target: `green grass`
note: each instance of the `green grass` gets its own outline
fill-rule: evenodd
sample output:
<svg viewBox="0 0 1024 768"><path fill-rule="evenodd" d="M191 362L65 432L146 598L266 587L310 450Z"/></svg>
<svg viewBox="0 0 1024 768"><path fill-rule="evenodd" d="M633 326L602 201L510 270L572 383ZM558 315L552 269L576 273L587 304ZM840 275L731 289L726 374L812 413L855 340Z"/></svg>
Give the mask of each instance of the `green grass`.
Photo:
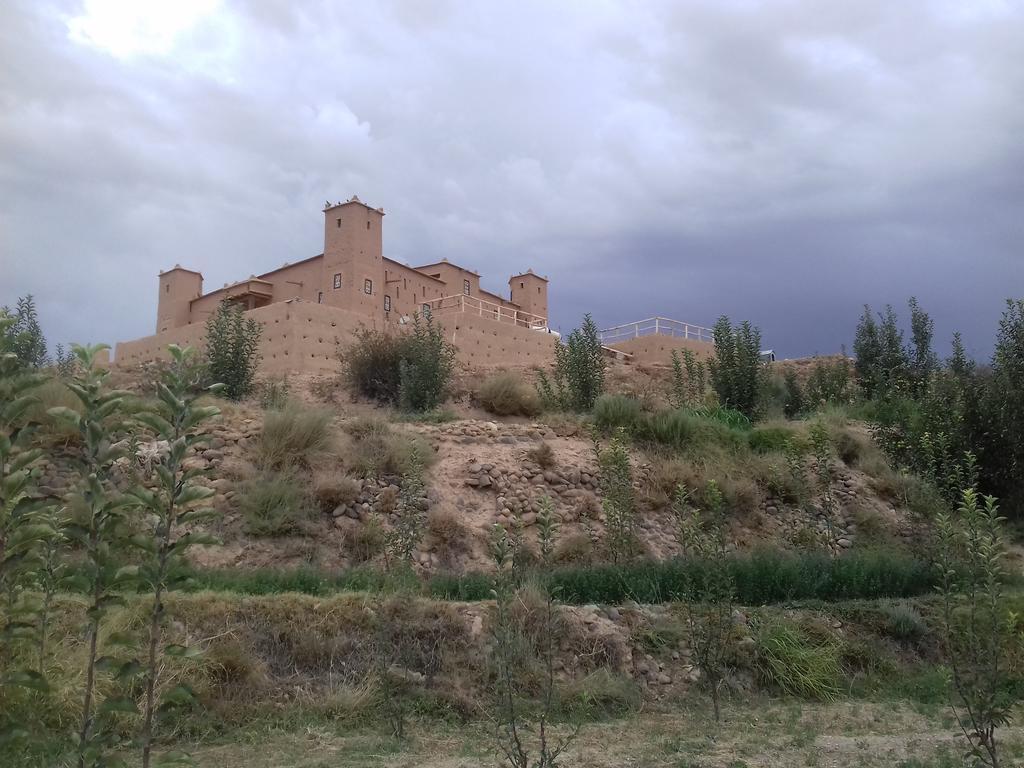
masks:
<svg viewBox="0 0 1024 768"><path fill-rule="evenodd" d="M725 563L735 581L737 602L750 606L804 600L838 601L921 595L932 590L934 573L927 564L907 556L867 551L834 558L816 554L789 554L767 551L729 558ZM192 589L207 589L260 595L288 592L322 595L343 591L370 591L403 589L423 593L435 599L464 602L490 600L494 583L492 573L437 574L422 582L410 575L386 574L374 568L365 567L333 572L311 569L267 570L201 569L192 573ZM620 604L630 599L643 603L661 603L701 597L705 584L720 563L696 560L676 560L665 562L644 561L621 566L565 567L528 575L546 589L554 591L560 601L572 604Z"/></svg>

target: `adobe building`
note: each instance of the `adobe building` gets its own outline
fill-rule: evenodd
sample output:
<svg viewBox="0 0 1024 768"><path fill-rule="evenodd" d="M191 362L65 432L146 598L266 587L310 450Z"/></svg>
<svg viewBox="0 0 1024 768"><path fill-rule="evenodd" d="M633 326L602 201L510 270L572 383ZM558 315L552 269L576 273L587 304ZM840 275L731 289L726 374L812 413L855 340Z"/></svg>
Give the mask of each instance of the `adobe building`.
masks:
<svg viewBox="0 0 1024 768"><path fill-rule="evenodd" d="M383 256L383 209L368 206L355 197L343 203L328 203L324 209L324 252L204 294L202 273L178 265L160 275L155 335L116 344L115 363L127 366L165 356L167 344L201 345L207 319L224 299L242 306L248 316L263 324L261 373L338 371L338 346L350 343L357 328L400 331L416 313L428 313L442 325L461 363L481 366L540 365L551 363L557 338L548 328L548 280L528 270L510 278L507 298L482 289L478 272L444 261L413 268Z"/></svg>

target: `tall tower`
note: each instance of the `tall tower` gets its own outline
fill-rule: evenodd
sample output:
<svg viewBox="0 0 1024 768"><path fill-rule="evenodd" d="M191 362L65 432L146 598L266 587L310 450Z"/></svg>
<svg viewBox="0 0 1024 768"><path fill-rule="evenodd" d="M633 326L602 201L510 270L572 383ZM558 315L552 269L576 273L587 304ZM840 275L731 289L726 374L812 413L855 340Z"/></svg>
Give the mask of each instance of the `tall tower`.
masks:
<svg viewBox="0 0 1024 768"><path fill-rule="evenodd" d="M156 333L158 333L189 324L191 320L190 302L202 295L203 278L201 273L176 265L170 270L160 273L159 280L158 312Z"/></svg>
<svg viewBox="0 0 1024 768"><path fill-rule="evenodd" d="M548 279L535 274L530 269L524 273L511 277L509 281L511 301L516 304L524 311L548 319L548 299L547 295L548 285Z"/></svg>
<svg viewBox="0 0 1024 768"><path fill-rule="evenodd" d="M323 304L351 310L370 316L383 316L384 274L382 251L382 234L383 210L371 208L354 196L349 201L324 208L325 222L325 233L322 282Z"/></svg>

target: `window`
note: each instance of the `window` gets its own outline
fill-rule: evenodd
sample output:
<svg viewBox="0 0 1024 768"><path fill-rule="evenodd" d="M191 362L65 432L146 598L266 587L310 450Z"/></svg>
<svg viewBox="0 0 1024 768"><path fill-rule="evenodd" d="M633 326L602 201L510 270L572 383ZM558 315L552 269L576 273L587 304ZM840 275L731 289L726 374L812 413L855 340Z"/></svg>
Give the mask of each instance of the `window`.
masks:
<svg viewBox="0 0 1024 768"><path fill-rule="evenodd" d="M471 285L469 279L464 279L463 284L463 295L470 295Z"/></svg>
<svg viewBox="0 0 1024 768"><path fill-rule="evenodd" d="M321 290L318 294L317 303L322 303L323 299L323 293Z"/></svg>
<svg viewBox="0 0 1024 768"><path fill-rule="evenodd" d="M520 285L521 288L524 288L525 286L524 282L521 282Z"/></svg>
<svg viewBox="0 0 1024 768"><path fill-rule="evenodd" d="M422 306L422 313L425 317L429 317L431 313L430 303L424 303Z"/></svg>
<svg viewBox="0 0 1024 768"><path fill-rule="evenodd" d="M364 279L364 293L368 295L372 295L373 290L372 281L371 279Z"/></svg>
<svg viewBox="0 0 1024 768"><path fill-rule="evenodd" d="M385 294L384 299L384 312L391 312L391 297Z"/></svg>
<svg viewBox="0 0 1024 768"><path fill-rule="evenodd" d="M169 293L170 287L169 283L165 285L165 293Z"/></svg>
<svg viewBox="0 0 1024 768"><path fill-rule="evenodd" d="M337 228L341 228L342 224L342 220L343 219L339 218L337 220Z"/></svg>
<svg viewBox="0 0 1024 768"><path fill-rule="evenodd" d="M342 284L342 277L341 273L336 273L333 277L333 288L337 289L341 288Z"/></svg>
<svg viewBox="0 0 1024 768"><path fill-rule="evenodd" d="M371 222L368 220L366 223L366 228L368 231L371 227Z"/></svg>

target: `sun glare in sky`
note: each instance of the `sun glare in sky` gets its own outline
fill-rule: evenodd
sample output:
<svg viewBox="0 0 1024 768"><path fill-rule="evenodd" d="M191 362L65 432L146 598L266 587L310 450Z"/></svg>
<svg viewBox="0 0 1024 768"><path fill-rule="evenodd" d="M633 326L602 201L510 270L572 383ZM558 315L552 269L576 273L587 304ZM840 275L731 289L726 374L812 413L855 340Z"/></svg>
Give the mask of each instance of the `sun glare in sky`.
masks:
<svg viewBox="0 0 1024 768"><path fill-rule="evenodd" d="M118 58L126 58L142 55L168 55L181 38L187 35L214 13L221 4L221 0L175 0L168 2L149 0L85 0L81 14L68 20L69 37L76 42L105 51Z"/></svg>

